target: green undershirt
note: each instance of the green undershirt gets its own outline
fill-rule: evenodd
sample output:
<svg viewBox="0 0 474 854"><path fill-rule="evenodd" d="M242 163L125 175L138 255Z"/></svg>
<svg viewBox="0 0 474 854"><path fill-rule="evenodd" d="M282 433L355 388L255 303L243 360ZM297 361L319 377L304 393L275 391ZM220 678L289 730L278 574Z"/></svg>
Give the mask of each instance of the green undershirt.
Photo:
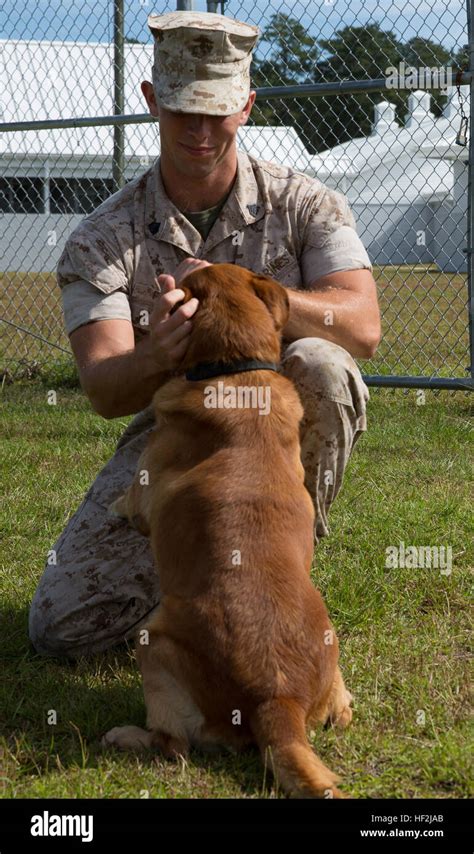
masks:
<svg viewBox="0 0 474 854"><path fill-rule="evenodd" d="M223 199L216 205L206 210L197 212L182 211L183 214L199 232L204 240L206 240L209 233L228 197L232 189L232 186Z"/></svg>

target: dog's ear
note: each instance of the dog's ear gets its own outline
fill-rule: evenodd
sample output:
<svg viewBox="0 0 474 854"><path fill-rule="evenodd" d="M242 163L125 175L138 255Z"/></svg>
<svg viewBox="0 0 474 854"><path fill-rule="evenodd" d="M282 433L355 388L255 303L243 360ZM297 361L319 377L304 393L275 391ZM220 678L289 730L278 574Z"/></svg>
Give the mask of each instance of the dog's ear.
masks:
<svg viewBox="0 0 474 854"><path fill-rule="evenodd" d="M285 288L273 279L264 275L253 275L252 284L257 297L263 301L273 318L276 330L279 331L284 327L288 320L289 314L289 299Z"/></svg>

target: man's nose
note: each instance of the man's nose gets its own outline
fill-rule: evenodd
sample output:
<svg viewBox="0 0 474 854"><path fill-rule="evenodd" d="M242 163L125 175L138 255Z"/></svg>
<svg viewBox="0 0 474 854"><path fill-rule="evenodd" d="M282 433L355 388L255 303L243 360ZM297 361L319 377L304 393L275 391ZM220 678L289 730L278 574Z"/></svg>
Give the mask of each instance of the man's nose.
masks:
<svg viewBox="0 0 474 854"><path fill-rule="evenodd" d="M190 133L201 136L204 136L210 133L211 127L211 123L208 115L204 114L190 114L188 124L188 129Z"/></svg>

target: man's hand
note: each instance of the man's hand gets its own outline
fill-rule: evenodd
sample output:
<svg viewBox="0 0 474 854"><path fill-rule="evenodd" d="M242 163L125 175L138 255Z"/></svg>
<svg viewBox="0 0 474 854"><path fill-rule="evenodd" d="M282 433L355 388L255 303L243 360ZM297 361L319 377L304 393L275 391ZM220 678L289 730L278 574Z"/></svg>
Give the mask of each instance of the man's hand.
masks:
<svg viewBox="0 0 474 854"><path fill-rule="evenodd" d="M194 297L180 307L171 315L170 311L185 297L184 291L176 286L182 283L185 277L196 270L211 265L207 261L191 258L187 258L178 266L173 275L167 274L160 274L157 279L161 292L160 296L150 318L150 346L151 352L160 370L172 371L176 369L186 353L192 326L191 319L198 307L198 300Z"/></svg>
<svg viewBox="0 0 474 854"><path fill-rule="evenodd" d="M176 269L174 276L163 274L157 278L162 291L150 318L150 333L136 343L132 323L128 320L120 319L100 320L83 325L71 333L70 340L78 368L82 387L95 410L105 418L113 418L138 412L149 405L156 390L169 379L186 352L191 328L191 318L197 309L199 301L192 299L170 315L170 310L186 295L177 285L189 274L195 270L209 265L209 262L186 258Z"/></svg>
<svg viewBox="0 0 474 854"><path fill-rule="evenodd" d="M162 274L158 277L158 282L161 279L170 279L174 278L176 284L180 284L185 277L196 270L204 267L211 266L210 262L194 258L187 258L177 267L173 276Z"/></svg>

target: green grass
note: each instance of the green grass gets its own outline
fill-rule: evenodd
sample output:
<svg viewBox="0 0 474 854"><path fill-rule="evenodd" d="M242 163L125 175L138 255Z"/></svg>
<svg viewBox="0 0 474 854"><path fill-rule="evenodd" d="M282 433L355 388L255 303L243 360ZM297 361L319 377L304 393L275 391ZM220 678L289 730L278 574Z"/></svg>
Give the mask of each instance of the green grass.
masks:
<svg viewBox="0 0 474 854"><path fill-rule="evenodd" d="M417 405L415 392L371 390L368 433L357 443L341 492L330 512L331 533L315 552L314 576L324 596L340 638L342 671L356 701L353 725L344 733L316 731L313 742L323 760L343 777L343 789L355 797L468 797L468 584L472 567L472 530L470 526L470 448L469 398L465 393L426 392L426 405ZM263 774L257 754L207 756L195 751L184 765L171 765L154 756L139 757L99 750L99 737L112 726L130 723L144 726L145 712L140 681L130 644L73 663L37 656L27 640L28 609L48 551L102 465L108 460L129 418L108 422L95 415L79 390L55 385L50 376L43 382L4 385L1 423L3 498L0 520L2 535L0 590L3 612L1 643L0 718L3 722L0 749L4 797L144 797L177 798L270 797L273 790L263 787ZM449 577L433 569L385 569L385 549L402 541L407 545L452 545L454 566ZM58 406L47 406L46 390L57 387ZM57 710L57 725L46 723L49 709Z"/></svg>

